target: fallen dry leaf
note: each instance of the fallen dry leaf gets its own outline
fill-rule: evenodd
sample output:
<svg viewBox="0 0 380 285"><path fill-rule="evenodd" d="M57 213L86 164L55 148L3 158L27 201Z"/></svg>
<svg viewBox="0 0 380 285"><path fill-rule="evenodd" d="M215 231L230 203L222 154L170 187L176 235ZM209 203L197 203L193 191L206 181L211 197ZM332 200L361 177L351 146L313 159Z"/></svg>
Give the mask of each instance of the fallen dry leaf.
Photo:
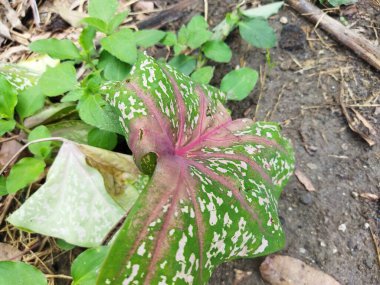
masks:
<svg viewBox="0 0 380 285"><path fill-rule="evenodd" d="M20 30L26 30L26 28L22 25L21 21L18 16L17 12L12 8L9 2L9 1L4 0L0 0L0 2L6 10L5 13L5 15L7 19L10 24L12 29L15 28L19 29Z"/></svg>
<svg viewBox="0 0 380 285"><path fill-rule="evenodd" d="M340 285L340 283L330 276L314 268L309 266L300 260L287 256L276 255L268 256L260 266L260 272L263 279L267 282L272 285Z"/></svg>
<svg viewBox="0 0 380 285"><path fill-rule="evenodd" d="M365 192L367 193L361 193L358 195L362 198L373 201L376 201L380 199L379 195L373 194L374 193L369 193Z"/></svg>
<svg viewBox="0 0 380 285"><path fill-rule="evenodd" d="M295 172L295 174L298 180L303 184L307 191L312 192L316 191L316 190L311 181L305 174L298 169L296 169Z"/></svg>
<svg viewBox="0 0 380 285"><path fill-rule="evenodd" d="M10 140L12 141L7 141L2 143L1 145L0 154L0 165L2 166L6 164L13 156L13 155L17 153L22 146L22 144L21 144L15 140Z"/></svg>
<svg viewBox="0 0 380 285"><path fill-rule="evenodd" d="M136 12L146 11L150 11L154 9L154 3L151 1L139 1L133 5L133 11Z"/></svg>
<svg viewBox="0 0 380 285"><path fill-rule="evenodd" d="M60 15L62 19L63 19L72 26L74 27L78 27L81 25L81 21L85 16L86 18L86 14L75 10L72 10L71 5L72 7L72 3L59 0L60 1L55 0L57 1L54 1L52 6L51 9L53 12Z"/></svg>
<svg viewBox="0 0 380 285"><path fill-rule="evenodd" d="M23 253L16 248L8 244L4 243L0 243L0 261L7 261L11 260L13 261L17 261L21 260L22 254Z"/></svg>
<svg viewBox="0 0 380 285"><path fill-rule="evenodd" d="M341 92L340 97L340 106L341 104L342 111L347 121L349 126L352 131L358 134L367 142L369 146L372 146L376 144L377 131L376 133L376 131L369 121L365 118L357 111L353 108L348 108L345 103L343 99L343 92Z"/></svg>

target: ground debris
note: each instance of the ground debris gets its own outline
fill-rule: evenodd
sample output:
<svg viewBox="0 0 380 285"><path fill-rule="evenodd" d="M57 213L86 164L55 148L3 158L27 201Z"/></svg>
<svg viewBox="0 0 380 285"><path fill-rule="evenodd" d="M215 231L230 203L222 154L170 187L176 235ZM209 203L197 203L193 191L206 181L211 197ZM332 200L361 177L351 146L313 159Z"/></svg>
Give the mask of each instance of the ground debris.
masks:
<svg viewBox="0 0 380 285"><path fill-rule="evenodd" d="M9 260L16 261L21 260L22 254L23 253L16 248L6 243L1 243L0 241L0 261L11 261Z"/></svg>
<svg viewBox="0 0 380 285"><path fill-rule="evenodd" d="M233 284L236 285L240 284L240 282L244 280L247 277L251 275L252 275L252 271L245 271L237 269L234 269L234 273L235 279Z"/></svg>
<svg viewBox="0 0 380 285"><path fill-rule="evenodd" d="M340 283L330 276L314 268L307 265L302 261L292 257L287 256L275 255L271 255L266 258L260 267L260 272L263 279L267 282L272 285L340 285Z"/></svg>
<svg viewBox="0 0 380 285"><path fill-rule="evenodd" d="M307 191L312 192L316 191L316 190L311 181L303 172L298 169L296 169L295 172L295 174L297 178L304 186Z"/></svg>
<svg viewBox="0 0 380 285"><path fill-rule="evenodd" d="M364 193L360 193L359 196L361 198L372 201L378 201L380 199L379 195L371 193L366 192Z"/></svg>

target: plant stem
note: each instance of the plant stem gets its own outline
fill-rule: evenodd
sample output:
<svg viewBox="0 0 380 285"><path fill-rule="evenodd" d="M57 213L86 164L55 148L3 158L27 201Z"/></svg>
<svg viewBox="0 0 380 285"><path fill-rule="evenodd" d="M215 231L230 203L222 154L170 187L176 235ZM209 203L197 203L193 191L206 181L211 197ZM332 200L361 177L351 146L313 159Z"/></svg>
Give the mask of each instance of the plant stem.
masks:
<svg viewBox="0 0 380 285"><path fill-rule="evenodd" d="M0 171L0 175L2 175L4 172L15 159L28 147L33 144L42 142L51 141L55 141L70 142L66 139L61 137L51 137L49 138L45 138L34 140L29 142L23 146L11 157Z"/></svg>
<svg viewBox="0 0 380 285"><path fill-rule="evenodd" d="M31 131L30 129L26 128L23 124L16 121L16 127L20 129L21 130L22 130L27 133L30 133Z"/></svg>

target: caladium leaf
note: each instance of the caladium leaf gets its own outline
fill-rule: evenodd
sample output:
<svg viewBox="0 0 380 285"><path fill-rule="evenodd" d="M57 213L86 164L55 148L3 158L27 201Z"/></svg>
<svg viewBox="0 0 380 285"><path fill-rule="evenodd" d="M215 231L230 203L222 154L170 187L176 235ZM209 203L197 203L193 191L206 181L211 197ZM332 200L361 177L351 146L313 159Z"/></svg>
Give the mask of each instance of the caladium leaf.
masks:
<svg viewBox="0 0 380 285"><path fill-rule="evenodd" d="M72 244L87 247L98 246L112 228L132 205L137 198L139 192L135 186L144 187L144 178L135 166L131 157L91 147L79 145L70 142L63 144L48 174L46 183L17 210L8 218L9 222L20 228L50 236L60 238Z"/></svg>
<svg viewBox="0 0 380 285"><path fill-rule="evenodd" d="M294 156L289 141L280 135L278 125L273 123L254 122L248 119L233 121L222 104L225 100L225 95L212 87L194 83L186 76L146 55L140 55L126 82L110 83L102 88L109 103L119 115L120 122L137 165L142 171L152 175L148 184L131 209L124 224L114 242L98 277L97 284L206 284L216 266L223 262L237 258L261 256L276 251L284 245L284 236L277 213L277 200L294 169Z"/></svg>

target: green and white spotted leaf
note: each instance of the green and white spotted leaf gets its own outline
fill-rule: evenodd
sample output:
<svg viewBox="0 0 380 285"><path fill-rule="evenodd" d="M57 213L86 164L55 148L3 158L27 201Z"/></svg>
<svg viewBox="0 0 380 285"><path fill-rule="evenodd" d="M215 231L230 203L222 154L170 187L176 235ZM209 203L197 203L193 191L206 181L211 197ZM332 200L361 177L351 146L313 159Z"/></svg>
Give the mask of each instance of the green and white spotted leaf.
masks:
<svg viewBox="0 0 380 285"><path fill-rule="evenodd" d="M102 88L107 100L117 114L135 161L140 170L154 169L149 182L131 209L122 228L113 243L98 277L97 284L206 284L216 266L223 262L237 258L265 255L280 249L284 244L284 236L277 213L277 200L282 189L293 172L294 164L294 155L289 141L281 136L278 125L273 123L255 123L248 119L233 121L222 104L225 100L225 94L211 87L196 83L170 66L157 62L152 58L141 53L126 82L110 83ZM145 159L153 156L154 160Z"/></svg>
<svg viewBox="0 0 380 285"><path fill-rule="evenodd" d="M9 217L8 221L17 227L42 234L62 239L71 244L86 247L92 247L100 245L103 239L112 228L132 205L138 196L138 187L143 187L145 179L136 168L131 157L110 152L91 147L77 145L73 143L64 143L49 171L46 183Z"/></svg>

